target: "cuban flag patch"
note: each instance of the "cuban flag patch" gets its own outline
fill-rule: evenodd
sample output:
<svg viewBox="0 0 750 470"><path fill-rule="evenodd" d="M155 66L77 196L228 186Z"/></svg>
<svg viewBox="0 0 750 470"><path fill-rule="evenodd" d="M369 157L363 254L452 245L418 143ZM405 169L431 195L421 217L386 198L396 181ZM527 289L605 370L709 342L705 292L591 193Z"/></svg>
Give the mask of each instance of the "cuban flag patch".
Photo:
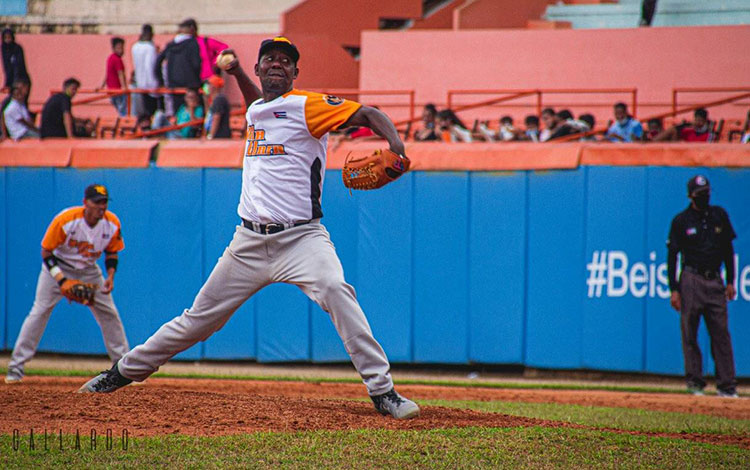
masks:
<svg viewBox="0 0 750 470"><path fill-rule="evenodd" d="M695 227L691 227L686 230L686 234L689 236L695 235L697 233L697 229Z"/></svg>
<svg viewBox="0 0 750 470"><path fill-rule="evenodd" d="M287 117L287 115L285 111L277 111L273 112L275 118L278 119L286 119Z"/></svg>

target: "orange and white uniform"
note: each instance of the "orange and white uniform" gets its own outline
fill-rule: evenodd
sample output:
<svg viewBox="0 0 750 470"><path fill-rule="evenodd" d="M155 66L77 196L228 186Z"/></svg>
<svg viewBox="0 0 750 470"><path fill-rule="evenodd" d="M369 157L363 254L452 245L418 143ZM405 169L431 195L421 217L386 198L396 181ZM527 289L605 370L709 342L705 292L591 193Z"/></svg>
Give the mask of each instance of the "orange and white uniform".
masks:
<svg viewBox="0 0 750 470"><path fill-rule="evenodd" d="M104 217L92 228L84 220L84 205L65 209L56 215L48 227L42 241L42 248L52 252L59 262L59 267L66 278L75 279L101 286L105 283L102 272L96 262L103 252L118 252L124 248L119 220L112 212L106 211ZM34 356L53 309L63 297L58 284L43 262L37 281L36 297L17 337L8 367L8 378L20 380L24 375L24 364ZM89 307L101 329L107 353L112 361L117 361L130 349L119 314L113 300L111 292L105 294L98 290L95 294L93 303ZM75 322L70 322L71 328L75 328Z"/></svg>
<svg viewBox="0 0 750 470"><path fill-rule="evenodd" d="M67 208L57 214L49 226L42 241L42 247L47 250L53 252L56 258L70 267L77 269L83 269L94 265L103 252L114 253L124 249L124 244L122 239L120 221L114 213L106 211L103 218L93 227L88 226L84 218L84 206Z"/></svg>
<svg viewBox="0 0 750 470"><path fill-rule="evenodd" d="M325 174L328 132L339 128L362 106L358 103L333 96L294 89L268 103L259 98L247 109L246 118L248 124L244 154L242 190L238 211L240 218L260 223L293 223L322 217L321 204L322 188Z"/></svg>
<svg viewBox="0 0 750 470"><path fill-rule="evenodd" d="M248 128L244 150L243 178L238 214L245 221L236 228L234 236L190 307L162 327L143 344L128 352L117 365L120 375L141 382L176 354L207 338L224 325L239 306L256 292L269 284L284 283L296 285L330 315L347 352L371 395L380 395L393 388L389 362L382 348L373 336L368 322L356 299L354 288L345 281L342 267L326 229L321 223L321 195L326 166L327 133L340 127L362 106L358 103L323 94L293 90L269 102L258 100L249 105L246 115ZM258 225L272 224L283 229L269 233L261 230Z"/></svg>

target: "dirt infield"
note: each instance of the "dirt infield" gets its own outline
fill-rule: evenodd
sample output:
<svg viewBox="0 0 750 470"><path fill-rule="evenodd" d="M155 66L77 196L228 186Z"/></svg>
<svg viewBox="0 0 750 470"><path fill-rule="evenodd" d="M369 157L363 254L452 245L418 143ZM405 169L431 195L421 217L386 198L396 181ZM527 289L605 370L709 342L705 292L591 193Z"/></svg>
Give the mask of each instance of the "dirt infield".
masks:
<svg viewBox="0 0 750 470"><path fill-rule="evenodd" d="M423 405L422 417L407 421L397 421L375 413L370 403L348 399L366 397L363 385L355 384L152 378L143 384L129 387L109 395L79 394L74 392L86 379L78 378L27 377L21 384L0 386L3 410L0 414L0 433L10 433L15 429L47 429L73 433L78 429L128 429L133 437L170 434L203 435L222 435L261 431L380 429L416 430L473 426L486 427L540 426L591 429L585 426L491 413ZM750 419L750 399L735 400L672 394L654 394L594 391L530 390L424 386L399 386L401 392L417 401L427 399L540 402L633 408L703 414L736 419ZM672 434L644 433L624 431L629 434L674 437L703 442L729 444L750 448L750 435Z"/></svg>

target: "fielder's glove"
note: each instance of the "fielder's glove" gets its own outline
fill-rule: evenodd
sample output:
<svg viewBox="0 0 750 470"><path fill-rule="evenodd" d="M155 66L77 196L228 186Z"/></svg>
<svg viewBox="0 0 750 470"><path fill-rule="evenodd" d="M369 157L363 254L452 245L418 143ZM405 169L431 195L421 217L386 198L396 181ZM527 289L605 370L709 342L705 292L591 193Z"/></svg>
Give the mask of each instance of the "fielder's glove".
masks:
<svg viewBox="0 0 750 470"><path fill-rule="evenodd" d="M345 187L353 189L364 190L377 189L395 180L408 171L410 164L410 160L393 152L388 149L377 149L372 154L365 156L351 159L347 158L342 169L342 177Z"/></svg>
<svg viewBox="0 0 750 470"><path fill-rule="evenodd" d="M86 283L82 281L74 279L65 279L60 287L62 294L70 301L74 301L86 305L93 305L95 292L97 286L94 284Z"/></svg>

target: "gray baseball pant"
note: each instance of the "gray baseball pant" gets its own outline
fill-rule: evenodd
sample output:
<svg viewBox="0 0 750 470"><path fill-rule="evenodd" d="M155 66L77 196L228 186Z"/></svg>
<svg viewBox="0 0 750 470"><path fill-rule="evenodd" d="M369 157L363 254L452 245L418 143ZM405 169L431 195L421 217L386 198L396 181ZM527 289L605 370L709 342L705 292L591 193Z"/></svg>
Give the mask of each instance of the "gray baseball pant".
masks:
<svg viewBox="0 0 750 470"><path fill-rule="evenodd" d="M697 339L697 335L701 316L703 316L710 338L712 355L715 362L717 389L733 392L737 384L731 339L728 327L727 303L724 282L719 278L710 280L684 269L681 275L680 285L681 307L681 330L686 379L688 386L702 388L706 385L702 369L702 356Z"/></svg>
<svg viewBox="0 0 750 470"><path fill-rule="evenodd" d="M246 300L260 289L272 283L287 283L296 285L311 299L328 312L351 360L371 395L377 395L387 392L393 387L388 360L382 348L374 338L367 320L357 301L353 287L345 282L343 270L327 231L316 219L311 223L291 228L269 235L259 234L242 226L237 227L233 238L195 299L191 307L164 325L142 345L136 347L122 358L117 368L124 377L139 381L143 381L176 354L207 338L220 329Z"/></svg>
<svg viewBox="0 0 750 470"><path fill-rule="evenodd" d="M63 296L57 283L47 269L42 265L37 284L36 295L32 308L23 323L14 347L8 367L8 375L19 377L24 376L24 364L34 356L52 311ZM120 317L112 298L111 293L105 294L97 291L95 296L93 305L89 306L101 330L107 352L111 360L116 363L129 349L128 343ZM85 282L103 285L104 281L101 270L97 265L82 269L75 269L59 265L66 277L70 279L78 279Z"/></svg>

